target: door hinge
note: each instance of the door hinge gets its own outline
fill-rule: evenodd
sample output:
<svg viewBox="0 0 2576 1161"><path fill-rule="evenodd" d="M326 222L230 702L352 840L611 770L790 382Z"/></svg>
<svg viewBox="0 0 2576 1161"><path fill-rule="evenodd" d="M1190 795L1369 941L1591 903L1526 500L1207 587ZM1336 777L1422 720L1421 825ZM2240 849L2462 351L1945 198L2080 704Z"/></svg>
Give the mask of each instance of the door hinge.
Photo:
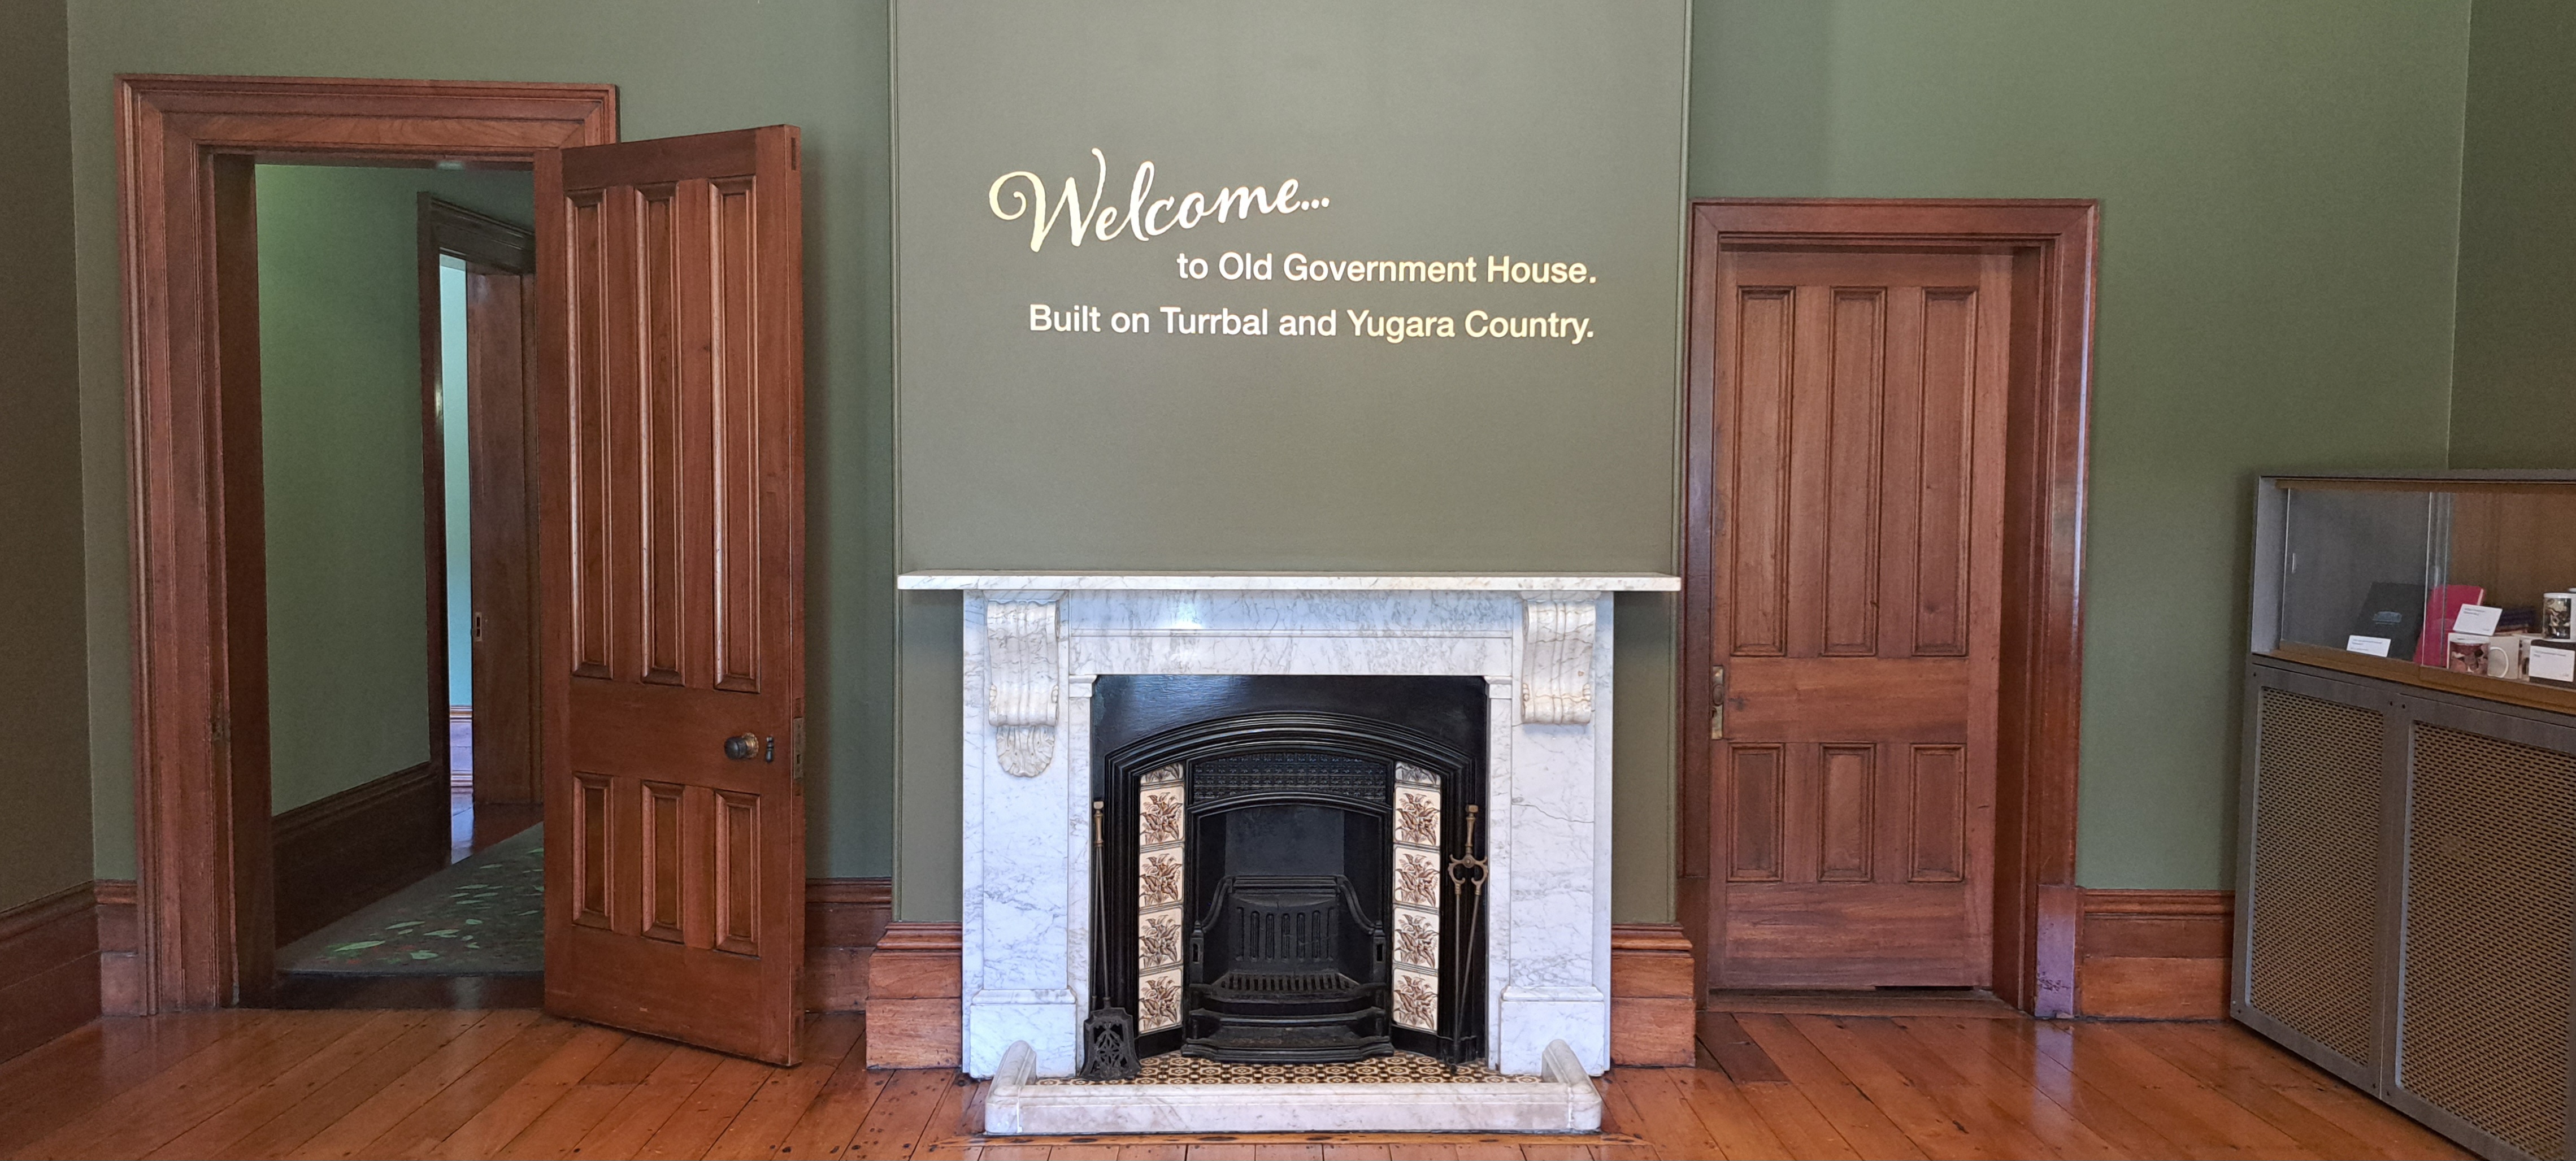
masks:
<svg viewBox="0 0 2576 1161"><path fill-rule="evenodd" d="M486 618L484 612L476 611L471 614L471 640L475 643L482 643L485 638Z"/></svg>
<svg viewBox="0 0 2576 1161"><path fill-rule="evenodd" d="M209 717L209 739L211 744L218 747L228 745L230 740L229 716L220 710Z"/></svg>
<svg viewBox="0 0 2576 1161"><path fill-rule="evenodd" d="M1710 740L1722 740L1725 736L1726 670L1723 665L1712 666L1711 708L1710 713L1709 734Z"/></svg>
<svg viewBox="0 0 2576 1161"><path fill-rule="evenodd" d="M791 782L801 787L804 776L805 738L805 721L802 716L791 719L790 742L790 770Z"/></svg>

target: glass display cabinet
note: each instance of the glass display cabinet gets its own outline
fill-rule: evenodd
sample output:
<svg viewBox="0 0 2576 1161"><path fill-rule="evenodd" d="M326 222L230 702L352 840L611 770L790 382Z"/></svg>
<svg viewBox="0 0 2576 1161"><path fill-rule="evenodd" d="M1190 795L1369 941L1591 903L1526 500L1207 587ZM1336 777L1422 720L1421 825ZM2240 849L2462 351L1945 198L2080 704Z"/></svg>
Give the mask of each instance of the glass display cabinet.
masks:
<svg viewBox="0 0 2576 1161"><path fill-rule="evenodd" d="M2576 473L2463 473L2407 477L2268 477L2263 482L2258 510L2252 650L2258 654L2518 704L2576 713Z"/></svg>
<svg viewBox="0 0 2576 1161"><path fill-rule="evenodd" d="M2441 472L2264 477L2257 486L2231 1015L2485 1157L2565 1158L2571 1156L2571 967L2576 965L2576 529L2576 472Z"/></svg>

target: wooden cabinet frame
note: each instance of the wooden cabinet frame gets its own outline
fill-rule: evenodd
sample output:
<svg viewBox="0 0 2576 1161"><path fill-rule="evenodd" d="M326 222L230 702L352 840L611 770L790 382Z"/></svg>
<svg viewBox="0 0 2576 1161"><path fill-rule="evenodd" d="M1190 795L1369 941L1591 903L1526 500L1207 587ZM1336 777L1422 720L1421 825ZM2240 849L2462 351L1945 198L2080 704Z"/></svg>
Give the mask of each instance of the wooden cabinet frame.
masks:
<svg viewBox="0 0 2576 1161"><path fill-rule="evenodd" d="M1710 785L1711 629L1714 622L1714 494L1717 259L1726 249L1782 246L2006 251L2014 260L2014 344L2007 437L2002 647L1994 866L1993 977L1996 995L2040 1017L2074 1013L2076 940L2082 898L2074 880L2082 656L2081 598L2089 397L2099 206L2091 200L1701 199L1690 210L1683 440L1685 445L1680 723L1682 823L1679 911L1700 959L1700 996L1705 999L1722 898L1709 869L1717 833Z"/></svg>
<svg viewBox="0 0 2576 1161"><path fill-rule="evenodd" d="M211 1007L258 997L269 986L273 953L259 400L256 231L252 168L260 160L316 160L385 165L530 165L539 149L617 140L615 90L605 85L148 75L119 77L115 89L129 476L140 1011Z"/></svg>

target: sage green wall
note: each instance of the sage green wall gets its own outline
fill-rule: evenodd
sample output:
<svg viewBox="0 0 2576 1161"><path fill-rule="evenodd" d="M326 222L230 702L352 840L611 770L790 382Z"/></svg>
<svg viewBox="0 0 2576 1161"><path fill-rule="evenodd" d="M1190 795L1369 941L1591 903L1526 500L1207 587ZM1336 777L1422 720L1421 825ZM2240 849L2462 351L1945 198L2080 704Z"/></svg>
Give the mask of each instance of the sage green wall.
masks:
<svg viewBox="0 0 2576 1161"><path fill-rule="evenodd" d="M2559 0L2477 0L2472 21L2461 215L2457 328L2450 452L2455 467L2576 468L2576 7Z"/></svg>
<svg viewBox="0 0 2576 1161"><path fill-rule="evenodd" d="M1700 1L1695 8L1691 191L1700 196L2099 197L2103 220L2094 391L2078 882L2093 887L2216 888L2230 885L2251 483L2264 470L2444 465L2468 4L2411 0L2174 0L2153 4L2043 0L1956 0L1922 4Z"/></svg>
<svg viewBox="0 0 2576 1161"><path fill-rule="evenodd" d="M623 136L637 139L783 122L802 125L807 257L810 732L820 773L808 778L813 874L884 875L891 869L891 578L890 535L886 13L882 4L820 0L718 5L687 0L565 0L543 4L490 0L394 5L272 0L172 3L161 0L69 0L73 191L77 212L78 312L92 772L98 875L128 878L133 869L131 705L112 78L123 71L596 82L618 85Z"/></svg>
<svg viewBox="0 0 2576 1161"><path fill-rule="evenodd" d="M0 427L0 913L92 878L84 665L82 518L77 352L72 337L73 225L70 118L63 82L67 40L60 4L0 4L0 156L0 201L13 220L0 235L0 396L8 409Z"/></svg>
<svg viewBox="0 0 2576 1161"><path fill-rule="evenodd" d="M259 276L272 809L280 812L430 760L444 740L429 722L421 396L417 193L424 191L495 217L530 222L530 173L277 165L256 168Z"/></svg>
<svg viewBox="0 0 2576 1161"><path fill-rule="evenodd" d="M2217 887L2227 882L2248 491L2261 469L2443 464L2469 23L2466 2L1967 0L1914 4L1702 1L1694 5L1690 188L1693 194L2098 197L2105 202L2094 438L2081 880L2090 886ZM618 84L629 138L792 120L806 127L814 718L830 777L814 779L816 872L879 875L892 867L896 641L890 544L885 18L882 4L468 3L398 7L264 0L184 5L135 0L70 0L91 725L99 874L131 874L128 632L109 76L121 70L605 81ZM1626 847L1670 806L1668 720L1630 702L1670 696L1633 672L1645 619L1622 602L1618 914L1651 919L1639 878L1664 891L1664 852L1641 874ZM952 616L930 602L901 625L906 682L931 692L902 706L905 766L919 779L953 771L954 701ZM906 798L905 866L949 865L948 899L906 888L908 917L954 915L955 804Z"/></svg>

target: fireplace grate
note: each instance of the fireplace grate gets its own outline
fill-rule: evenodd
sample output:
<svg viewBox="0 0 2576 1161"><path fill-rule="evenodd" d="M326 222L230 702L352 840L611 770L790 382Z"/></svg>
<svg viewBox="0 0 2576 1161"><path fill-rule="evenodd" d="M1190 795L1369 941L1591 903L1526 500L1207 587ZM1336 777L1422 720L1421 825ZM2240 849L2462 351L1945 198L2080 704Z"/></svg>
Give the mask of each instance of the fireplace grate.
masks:
<svg viewBox="0 0 2576 1161"><path fill-rule="evenodd" d="M1210 986L1211 991L1247 995L1326 995L1360 991L1364 985L1337 971L1312 973L1245 972L1227 972Z"/></svg>
<svg viewBox="0 0 2576 1161"><path fill-rule="evenodd" d="M1309 798L1339 799L1367 805L1383 804L1388 789L1389 763L1336 754L1273 752L1205 759L1192 764L1192 795L1200 809L1232 799L1255 795L1292 795Z"/></svg>

